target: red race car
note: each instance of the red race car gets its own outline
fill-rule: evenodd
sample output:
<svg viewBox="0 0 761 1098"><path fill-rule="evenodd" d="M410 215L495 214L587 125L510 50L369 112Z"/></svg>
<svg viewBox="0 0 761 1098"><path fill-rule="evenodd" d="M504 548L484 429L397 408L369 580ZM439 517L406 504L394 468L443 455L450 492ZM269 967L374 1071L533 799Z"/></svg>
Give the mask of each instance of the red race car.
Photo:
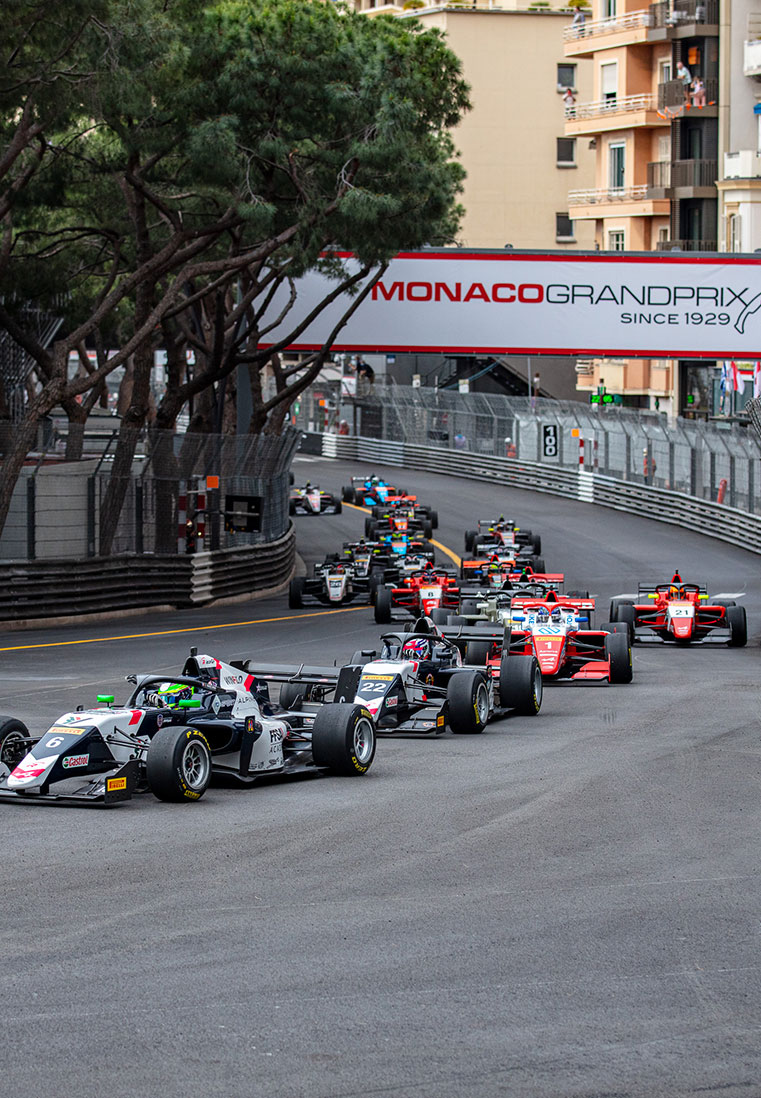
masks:
<svg viewBox="0 0 761 1098"><path fill-rule="evenodd" d="M654 584L640 584L636 596L619 595L612 600L610 616L612 622L624 622L628 624L632 641L672 642L683 645L708 642L725 643L731 646L744 646L747 642L747 621L744 607L738 606L730 595L708 596L705 585L684 582L677 570L669 582Z"/></svg>
<svg viewBox="0 0 761 1098"><path fill-rule="evenodd" d="M559 595L550 590L543 598L517 593L511 602L509 644L509 654L536 654L544 680L605 681L612 683L629 683L632 678L632 658L629 637L625 625L618 631L613 623L593 630L587 624L594 607L594 600Z"/></svg>
<svg viewBox="0 0 761 1098"><path fill-rule="evenodd" d="M455 573L429 565L414 572L403 580L398 587L380 586L376 589L375 606L375 621L380 624L386 624L392 620L392 613L394 609L404 610L404 618L424 616L430 617L432 610L439 608L448 608L454 611L459 606L460 596L459 582Z"/></svg>

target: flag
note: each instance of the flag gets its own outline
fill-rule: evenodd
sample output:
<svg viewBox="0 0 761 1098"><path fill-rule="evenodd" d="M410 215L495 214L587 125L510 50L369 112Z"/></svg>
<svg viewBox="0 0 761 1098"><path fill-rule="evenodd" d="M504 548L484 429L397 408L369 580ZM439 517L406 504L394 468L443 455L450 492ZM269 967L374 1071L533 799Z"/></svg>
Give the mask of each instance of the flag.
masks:
<svg viewBox="0 0 761 1098"><path fill-rule="evenodd" d="M728 361L724 359L721 366L720 391L721 391L722 399L725 395L728 387L730 374L730 365Z"/></svg>
<svg viewBox="0 0 761 1098"><path fill-rule="evenodd" d="M736 362L732 360L731 365L731 373L732 387L735 392L742 392L744 388L744 384Z"/></svg>
<svg viewBox="0 0 761 1098"><path fill-rule="evenodd" d="M761 360L756 360L754 365L753 382L753 395L755 399L761 397Z"/></svg>

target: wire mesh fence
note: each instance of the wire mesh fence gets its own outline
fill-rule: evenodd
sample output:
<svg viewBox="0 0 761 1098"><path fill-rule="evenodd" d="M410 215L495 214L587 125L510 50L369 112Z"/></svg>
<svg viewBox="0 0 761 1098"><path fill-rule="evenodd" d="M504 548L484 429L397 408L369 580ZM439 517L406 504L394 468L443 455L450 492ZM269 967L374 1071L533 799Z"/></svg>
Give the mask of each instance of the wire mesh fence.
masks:
<svg viewBox="0 0 761 1098"><path fill-rule="evenodd" d="M687 493L701 499L723 502L750 512L761 512L761 438L738 423L679 419L673 423L659 413L581 403L376 384L354 398L324 396L324 387L314 389L331 408L331 416L315 414L320 399L304 399L294 423L304 430L335 430L342 420L354 434L410 444L419 444L575 468ZM761 428L761 408L757 417Z"/></svg>
<svg viewBox="0 0 761 1098"><path fill-rule="evenodd" d="M114 473L116 449L74 462L55 460L52 455L39 454L37 464L26 467L16 486L9 515L0 538L0 560L21 560L95 557L103 554L105 516L116 513L115 532L107 548L107 555L134 554L166 555L274 542L289 529L289 468L301 434L291 426L280 435L232 436L150 432L137 435L128 475L119 477Z"/></svg>

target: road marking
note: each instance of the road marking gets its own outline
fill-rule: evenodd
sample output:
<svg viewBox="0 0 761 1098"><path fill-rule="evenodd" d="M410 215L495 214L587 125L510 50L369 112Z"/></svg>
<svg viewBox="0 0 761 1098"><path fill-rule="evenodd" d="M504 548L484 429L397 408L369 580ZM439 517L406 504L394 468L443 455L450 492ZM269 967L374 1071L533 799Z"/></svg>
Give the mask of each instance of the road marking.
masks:
<svg viewBox="0 0 761 1098"><path fill-rule="evenodd" d="M277 622L322 616L348 613L369 609L367 605L348 608L320 611L304 614L298 614L213 625L198 625L191 627L144 633L76 640L71 640L14 646L0 648L0 652L4 652L74 645L96 644L113 641L175 635L185 633L235 628L273 622Z"/></svg>
<svg viewBox="0 0 761 1098"><path fill-rule="evenodd" d="M453 551L435 539L429 539L434 546L441 552L450 558L455 564L459 568L462 562L460 557ZM344 502L342 506L351 508L369 514L373 514L369 508Z"/></svg>

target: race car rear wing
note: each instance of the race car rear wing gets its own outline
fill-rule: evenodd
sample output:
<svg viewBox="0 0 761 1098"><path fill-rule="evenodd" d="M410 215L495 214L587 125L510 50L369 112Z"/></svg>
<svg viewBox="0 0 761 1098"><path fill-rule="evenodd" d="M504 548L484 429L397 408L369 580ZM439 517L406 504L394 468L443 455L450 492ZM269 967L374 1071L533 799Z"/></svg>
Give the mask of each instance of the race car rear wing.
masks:
<svg viewBox="0 0 761 1098"><path fill-rule="evenodd" d="M336 666L326 667L314 666L303 664L298 665L280 664L259 664L249 660L242 661L232 661L231 666L248 673L261 680L280 683L297 682L312 685L333 685L337 683L341 668Z"/></svg>
<svg viewBox="0 0 761 1098"><path fill-rule="evenodd" d="M445 638L453 642L490 641L505 644L509 641L510 627L498 622L488 622L483 619L478 619L478 625L471 623L449 626L438 626L438 632Z"/></svg>
<svg viewBox="0 0 761 1098"><path fill-rule="evenodd" d="M647 583L639 582L638 588L637 597L648 596L655 593L656 587L671 586L671 581L661 579L653 583ZM707 595L707 586L704 584L695 584L687 581L686 585L690 587L698 586L698 590L701 595ZM678 582L672 585L674 586L681 586Z"/></svg>

